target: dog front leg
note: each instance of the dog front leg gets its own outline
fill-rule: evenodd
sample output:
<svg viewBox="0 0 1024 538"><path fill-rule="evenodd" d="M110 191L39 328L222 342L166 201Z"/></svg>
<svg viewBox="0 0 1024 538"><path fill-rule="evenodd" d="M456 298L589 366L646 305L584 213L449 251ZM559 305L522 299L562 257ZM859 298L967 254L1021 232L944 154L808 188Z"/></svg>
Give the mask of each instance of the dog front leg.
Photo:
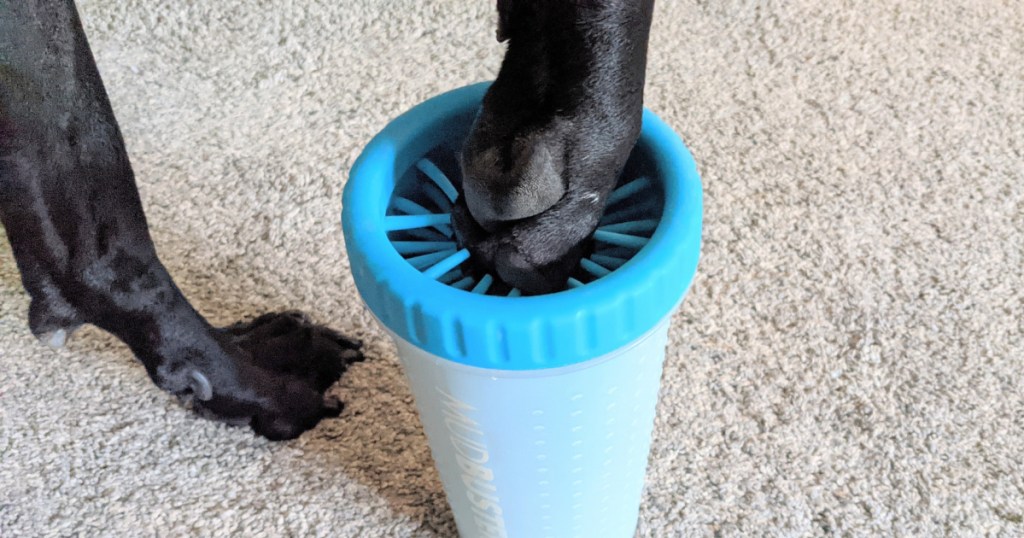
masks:
<svg viewBox="0 0 1024 538"><path fill-rule="evenodd" d="M454 223L461 239L487 267L525 293L541 293L562 287L582 253L581 243L593 233L608 196L620 174L640 133L647 47L654 0L499 0L499 39L508 39L508 49L496 80L489 89L462 153L462 194Z"/></svg>
<svg viewBox="0 0 1024 538"><path fill-rule="evenodd" d="M31 331L51 344L58 345L80 324L92 323L126 342L158 386L177 395L190 398L201 413L232 422L250 424L257 433L276 439L293 437L340 410L339 402L324 397L325 390L340 376L348 363L361 358L357 344L294 313L272 314L224 329L213 328L192 308L157 257L121 135L72 0L25 0L4 3L0 24L0 216L31 301L29 320Z"/></svg>

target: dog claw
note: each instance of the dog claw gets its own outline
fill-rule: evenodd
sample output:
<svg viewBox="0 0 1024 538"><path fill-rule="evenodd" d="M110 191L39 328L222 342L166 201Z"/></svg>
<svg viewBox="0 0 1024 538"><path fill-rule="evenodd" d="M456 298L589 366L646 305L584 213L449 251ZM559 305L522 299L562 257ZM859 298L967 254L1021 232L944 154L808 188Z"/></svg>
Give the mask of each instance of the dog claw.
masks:
<svg viewBox="0 0 1024 538"><path fill-rule="evenodd" d="M49 347L56 350L64 347L69 339L73 334L77 327L73 327L68 329L59 329L43 333L38 338L40 341Z"/></svg>
<svg viewBox="0 0 1024 538"><path fill-rule="evenodd" d="M67 339L67 331L63 329L59 329L49 334L44 336L46 345L54 349L60 349L65 346Z"/></svg>
<svg viewBox="0 0 1024 538"><path fill-rule="evenodd" d="M201 401L208 401L212 399L213 395L212 387L208 379L201 372L194 370L189 375L191 382L190 387L195 398Z"/></svg>

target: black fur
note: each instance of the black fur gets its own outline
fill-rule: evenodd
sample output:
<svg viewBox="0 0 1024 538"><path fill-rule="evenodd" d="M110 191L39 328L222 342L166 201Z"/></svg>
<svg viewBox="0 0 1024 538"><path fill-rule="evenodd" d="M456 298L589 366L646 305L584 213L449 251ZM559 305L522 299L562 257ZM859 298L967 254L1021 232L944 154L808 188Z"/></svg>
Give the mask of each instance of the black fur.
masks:
<svg viewBox="0 0 1024 538"><path fill-rule="evenodd" d="M583 252L582 244L593 233L609 195L640 133L647 45L654 0L499 0L499 39L508 38L508 49L497 79L488 91L462 154L463 192L453 217L460 240L489 269L525 293L543 293L562 288Z"/></svg>

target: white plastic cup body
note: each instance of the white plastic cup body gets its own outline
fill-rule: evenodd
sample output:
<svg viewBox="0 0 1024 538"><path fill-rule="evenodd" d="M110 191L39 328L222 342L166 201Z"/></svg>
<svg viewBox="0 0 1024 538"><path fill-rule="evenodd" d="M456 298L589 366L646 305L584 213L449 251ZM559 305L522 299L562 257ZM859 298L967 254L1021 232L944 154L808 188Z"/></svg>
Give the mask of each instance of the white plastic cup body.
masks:
<svg viewBox="0 0 1024 538"><path fill-rule="evenodd" d="M635 532L646 471L671 314L636 341L609 354L568 367L527 371L512 371L471 367L433 355L393 334L444 487L462 538L632 538Z"/></svg>

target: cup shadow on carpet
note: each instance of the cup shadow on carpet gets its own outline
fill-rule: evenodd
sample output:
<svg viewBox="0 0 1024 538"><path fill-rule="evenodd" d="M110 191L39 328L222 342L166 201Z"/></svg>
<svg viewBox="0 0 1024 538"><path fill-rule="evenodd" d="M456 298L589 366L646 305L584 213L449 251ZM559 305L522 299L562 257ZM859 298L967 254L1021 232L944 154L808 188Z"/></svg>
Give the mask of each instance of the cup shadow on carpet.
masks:
<svg viewBox="0 0 1024 538"><path fill-rule="evenodd" d="M379 340L366 349L367 361L354 366L335 390L345 401L347 407L340 418L322 423L310 436L316 439L310 443L320 449L325 472L338 472L370 489L386 500L391 509L415 522L418 536L454 537L456 532L453 518L442 488L412 397L390 344L383 350Z"/></svg>

